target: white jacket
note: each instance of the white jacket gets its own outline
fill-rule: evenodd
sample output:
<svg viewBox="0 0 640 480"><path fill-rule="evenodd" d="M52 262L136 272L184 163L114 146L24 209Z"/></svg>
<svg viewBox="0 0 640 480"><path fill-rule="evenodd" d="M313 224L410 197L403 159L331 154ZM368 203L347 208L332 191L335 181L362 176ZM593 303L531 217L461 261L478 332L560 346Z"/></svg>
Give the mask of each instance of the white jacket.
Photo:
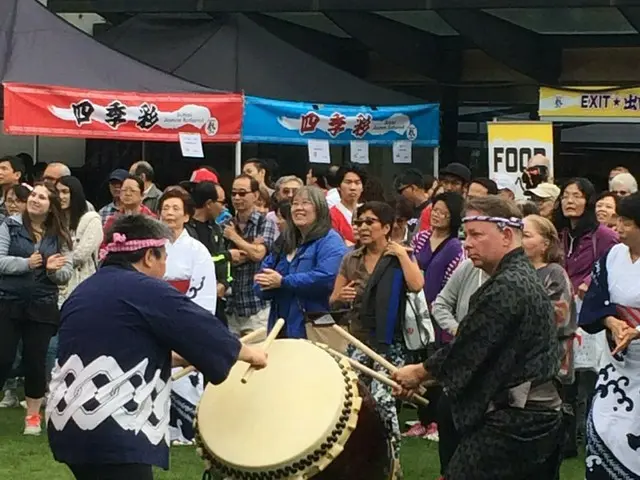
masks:
<svg viewBox="0 0 640 480"><path fill-rule="evenodd" d="M72 254L73 266L73 274L71 279L68 284L60 288L59 304L61 305L76 287L87 278L96 272L99 248L103 240L103 229L100 215L94 211L88 211L80 218L76 232L72 232L73 248Z"/></svg>

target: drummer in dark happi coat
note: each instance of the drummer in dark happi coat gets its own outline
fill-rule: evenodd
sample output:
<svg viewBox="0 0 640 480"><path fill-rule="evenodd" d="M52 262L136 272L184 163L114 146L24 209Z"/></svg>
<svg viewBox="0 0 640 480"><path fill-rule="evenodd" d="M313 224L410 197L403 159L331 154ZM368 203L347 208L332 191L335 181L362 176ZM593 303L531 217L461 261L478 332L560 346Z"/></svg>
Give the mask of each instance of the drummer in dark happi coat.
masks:
<svg viewBox="0 0 640 480"><path fill-rule="evenodd" d="M455 339L423 363L402 368L393 378L404 387L402 396L428 379L433 378L444 388L451 402L452 418L461 439L445 473L446 480L554 480L560 460L561 430L561 399L553 383L559 367L559 349L553 307L536 272L521 248L522 228L521 214L514 203L495 197L469 199L463 221L466 235L465 246L469 259L491 276L470 299L468 315L462 320Z"/></svg>

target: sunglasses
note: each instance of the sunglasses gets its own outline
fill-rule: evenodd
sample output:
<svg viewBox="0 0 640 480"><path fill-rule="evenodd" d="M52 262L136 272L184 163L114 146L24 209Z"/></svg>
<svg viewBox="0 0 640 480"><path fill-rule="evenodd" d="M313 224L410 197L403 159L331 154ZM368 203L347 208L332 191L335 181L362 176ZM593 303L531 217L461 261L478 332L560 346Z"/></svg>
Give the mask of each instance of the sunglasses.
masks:
<svg viewBox="0 0 640 480"><path fill-rule="evenodd" d="M358 220L354 220L353 223L354 226L359 227L366 223L367 226L371 226L380 221L377 219L369 218L365 218L367 219Z"/></svg>
<svg viewBox="0 0 640 480"><path fill-rule="evenodd" d="M246 191L232 191L231 194L232 198L233 197L237 196L243 198L248 194L254 192Z"/></svg>

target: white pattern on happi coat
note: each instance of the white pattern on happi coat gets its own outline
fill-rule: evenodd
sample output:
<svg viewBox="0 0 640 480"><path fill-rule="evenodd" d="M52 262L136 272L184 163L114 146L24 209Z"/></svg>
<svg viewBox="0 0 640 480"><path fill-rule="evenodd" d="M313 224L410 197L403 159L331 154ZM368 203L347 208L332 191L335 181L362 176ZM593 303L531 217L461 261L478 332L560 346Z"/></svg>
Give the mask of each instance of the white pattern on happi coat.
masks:
<svg viewBox="0 0 640 480"><path fill-rule="evenodd" d="M55 393L48 398L46 409L46 417L57 430L61 431L71 419L82 430L94 430L109 418L117 422L123 430L142 432L154 446L164 440L168 444L167 426L169 422L169 406L170 383L165 383L160 379L161 371L157 370L149 382L144 382L145 374L149 360L145 359L132 368L125 372L114 358L109 356L100 356L85 366L79 356L73 355L61 366L57 364L52 373L50 390ZM62 384L66 384L66 388L62 388Z"/></svg>
<svg viewBox="0 0 640 480"><path fill-rule="evenodd" d="M640 480L640 339L631 343L624 355L613 357L609 348L605 349L603 356L605 365L600 372L588 421L588 453L586 478L605 478L594 472L602 469L612 478L623 480ZM609 301L615 305L640 309L640 261L632 262L627 245L620 244L613 247L607 256L606 265L609 290Z"/></svg>

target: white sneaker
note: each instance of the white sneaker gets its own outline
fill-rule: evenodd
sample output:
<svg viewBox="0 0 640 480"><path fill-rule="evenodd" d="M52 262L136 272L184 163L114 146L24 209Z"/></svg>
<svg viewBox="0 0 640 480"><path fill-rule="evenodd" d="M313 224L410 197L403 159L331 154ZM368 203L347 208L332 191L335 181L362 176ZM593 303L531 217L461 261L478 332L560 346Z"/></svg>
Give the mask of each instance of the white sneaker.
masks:
<svg viewBox="0 0 640 480"><path fill-rule="evenodd" d="M25 418L25 426L23 434L33 436L38 436L42 433L41 420L41 416L38 414L34 415L30 415Z"/></svg>
<svg viewBox="0 0 640 480"><path fill-rule="evenodd" d="M18 406L19 405L18 398L12 390L7 390L4 392L4 396L2 400L1 402L0 400L0 408L13 408Z"/></svg>

